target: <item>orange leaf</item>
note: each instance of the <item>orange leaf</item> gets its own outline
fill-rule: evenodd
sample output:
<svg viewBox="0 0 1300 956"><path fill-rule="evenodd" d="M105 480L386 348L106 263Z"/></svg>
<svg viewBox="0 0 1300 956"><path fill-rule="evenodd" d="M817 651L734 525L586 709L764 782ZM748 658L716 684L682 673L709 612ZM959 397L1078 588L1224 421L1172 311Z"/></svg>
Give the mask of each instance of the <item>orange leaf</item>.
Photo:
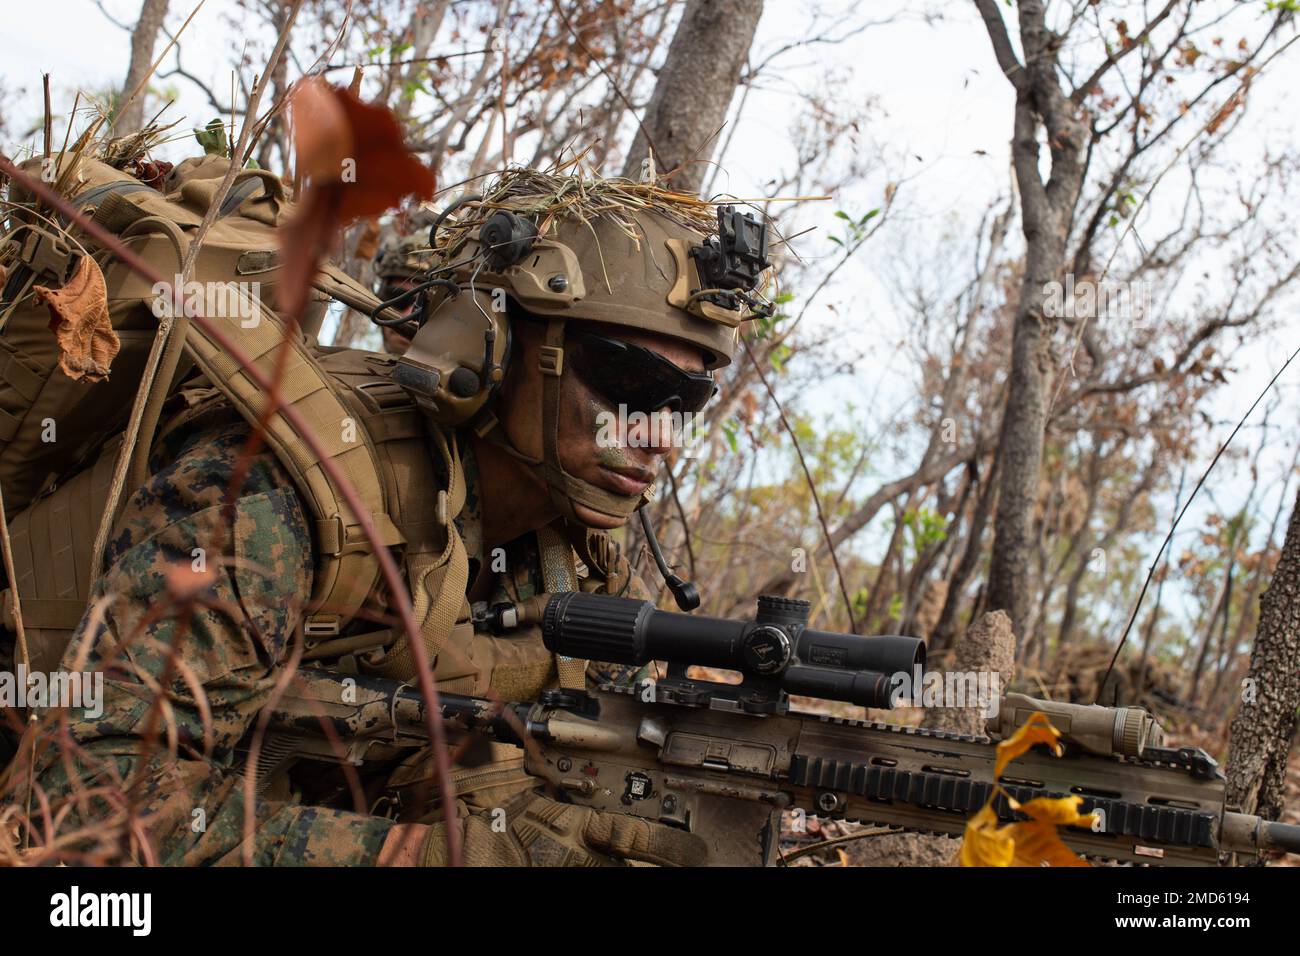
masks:
<svg viewBox="0 0 1300 956"><path fill-rule="evenodd" d="M1015 846L1015 866L1088 866L1086 862L1065 845L1058 834L1057 827L1063 825L1090 826L1094 819L1092 814L1080 815L1077 809L1083 798L1078 796L1069 796L1061 798L1036 798L1023 805L1011 803L1032 819L1012 824L1008 827L1011 839Z"/></svg>
<svg viewBox="0 0 1300 956"><path fill-rule="evenodd" d="M335 92L328 84L316 77L297 83L291 95L290 104L296 161L299 175L323 183L333 181L340 177L344 161L354 155L352 132L347 113Z"/></svg>
<svg viewBox="0 0 1300 956"><path fill-rule="evenodd" d="M279 289L279 305L282 311L296 320L306 303L309 288L319 262L335 244L340 228L352 220L377 216L398 204L406 196L431 199L436 183L428 167L406 149L398 121L386 107L367 105L352 93L314 78L299 82L292 95L291 104L297 153L297 169L310 180L298 214L282 231L280 239L283 269Z"/></svg>
<svg viewBox="0 0 1300 956"><path fill-rule="evenodd" d="M358 238L355 248L354 253L357 258L370 260L374 258L378 250L380 231L378 219L370 218Z"/></svg>
<svg viewBox="0 0 1300 956"><path fill-rule="evenodd" d="M69 378L91 382L106 381L113 360L119 350L120 343L109 316L105 283L100 266L89 256L82 256L76 271L67 284L57 289L36 285L33 290L38 299L46 305L51 315L49 327L55 334L60 351L59 367Z"/></svg>
<svg viewBox="0 0 1300 956"><path fill-rule="evenodd" d="M386 107L366 104L349 90L330 86L316 77L297 83L291 98L297 167L316 189L336 185L344 188L340 214L344 223L354 219L379 215L409 195L430 199L436 186L430 169L405 147L401 128L395 116Z"/></svg>

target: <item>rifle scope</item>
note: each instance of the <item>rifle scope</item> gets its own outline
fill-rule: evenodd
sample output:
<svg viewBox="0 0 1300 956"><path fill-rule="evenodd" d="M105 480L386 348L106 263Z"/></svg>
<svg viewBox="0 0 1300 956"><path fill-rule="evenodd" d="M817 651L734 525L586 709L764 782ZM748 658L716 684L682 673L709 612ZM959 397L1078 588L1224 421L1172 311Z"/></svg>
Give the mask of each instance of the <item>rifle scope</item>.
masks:
<svg viewBox="0 0 1300 956"><path fill-rule="evenodd" d="M890 708L891 677L902 672L913 682L925 663L925 647L920 639L902 636L865 636L814 630L806 627L809 603L800 599L760 596L755 621L735 620L664 611L647 601L573 591L552 595L541 619L544 644L552 652L575 658L634 665L660 660L681 666L699 665L741 672L747 684L771 687L783 692L877 708Z"/></svg>

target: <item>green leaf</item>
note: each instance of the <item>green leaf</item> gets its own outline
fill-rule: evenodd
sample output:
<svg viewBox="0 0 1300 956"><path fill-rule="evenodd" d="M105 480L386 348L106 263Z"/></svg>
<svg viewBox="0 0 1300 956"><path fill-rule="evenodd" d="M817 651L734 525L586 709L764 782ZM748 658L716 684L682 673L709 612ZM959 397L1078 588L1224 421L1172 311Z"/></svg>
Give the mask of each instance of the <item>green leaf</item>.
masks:
<svg viewBox="0 0 1300 956"><path fill-rule="evenodd" d="M738 420L730 419L722 423L722 427L725 439L731 451L735 454L738 450L738 444L737 439L739 428Z"/></svg>
<svg viewBox="0 0 1300 956"><path fill-rule="evenodd" d="M778 373L783 372L785 362L791 353L791 349L787 346L783 344L778 346L771 351L769 358L770 362Z"/></svg>
<svg viewBox="0 0 1300 956"><path fill-rule="evenodd" d="M215 155L226 156L229 151L225 128L221 118L213 118L203 130L197 129L193 130L195 137L206 155Z"/></svg>

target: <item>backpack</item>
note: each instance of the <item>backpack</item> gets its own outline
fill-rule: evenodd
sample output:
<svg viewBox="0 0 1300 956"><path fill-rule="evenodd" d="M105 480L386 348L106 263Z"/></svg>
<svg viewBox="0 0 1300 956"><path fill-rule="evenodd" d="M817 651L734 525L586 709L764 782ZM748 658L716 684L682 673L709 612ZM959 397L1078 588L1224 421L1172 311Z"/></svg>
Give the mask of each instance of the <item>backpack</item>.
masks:
<svg viewBox="0 0 1300 956"><path fill-rule="evenodd" d="M78 230L66 231L24 212L14 212L0 242L14 260L0 297L0 482L9 541L2 618L15 638L15 659L36 669L53 670L87 606L109 531L125 497L147 478L147 461L165 406L174 414L167 427L201 414L213 398L227 402L250 423L259 420L266 396L217 341L183 317L160 321L152 286ZM291 339L281 389L360 496L384 547L403 548L409 568L435 589L417 589L415 612L433 652L468 611L463 599L468 560L451 523L463 502L464 486L453 440L437 434L444 478L437 483L422 416L399 387L387 380L392 359L353 350L323 350L313 342L329 298L368 312L379 304L374 294L328 263L319 272L302 336ZM276 229L292 210L278 177L263 170L240 170L200 250L193 276L203 289L228 288L227 306L210 317L270 376L284 335L283 324L269 307L279 275ZM59 166L64 195L168 278L179 273L186 249L229 166L229 159L211 155L183 162L169 173L160 191L103 162L82 158ZM338 635L368 601L380 580L379 563L337 486L285 415L274 414L264 439L294 480L312 524L318 567L303 629L311 642ZM103 269L110 321L121 347L102 380L73 379L60 368L60 352L47 307L30 294L33 286L62 287L73 276L84 253L93 256ZM11 201L31 200L14 184ZM40 160L32 160L25 171L39 173Z"/></svg>

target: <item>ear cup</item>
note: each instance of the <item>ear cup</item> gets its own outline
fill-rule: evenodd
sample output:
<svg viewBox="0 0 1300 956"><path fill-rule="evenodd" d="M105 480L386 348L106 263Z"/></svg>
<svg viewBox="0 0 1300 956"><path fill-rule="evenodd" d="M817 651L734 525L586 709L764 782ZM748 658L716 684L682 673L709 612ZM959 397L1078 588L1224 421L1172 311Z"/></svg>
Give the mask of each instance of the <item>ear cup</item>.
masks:
<svg viewBox="0 0 1300 956"><path fill-rule="evenodd" d="M408 391L431 419L441 425L456 426L466 422L479 412L503 379L511 344L510 323L506 310L494 307L502 300L490 290L462 288L458 294L436 292L439 298L430 300L427 316L404 355L397 361L392 374L393 380Z"/></svg>

